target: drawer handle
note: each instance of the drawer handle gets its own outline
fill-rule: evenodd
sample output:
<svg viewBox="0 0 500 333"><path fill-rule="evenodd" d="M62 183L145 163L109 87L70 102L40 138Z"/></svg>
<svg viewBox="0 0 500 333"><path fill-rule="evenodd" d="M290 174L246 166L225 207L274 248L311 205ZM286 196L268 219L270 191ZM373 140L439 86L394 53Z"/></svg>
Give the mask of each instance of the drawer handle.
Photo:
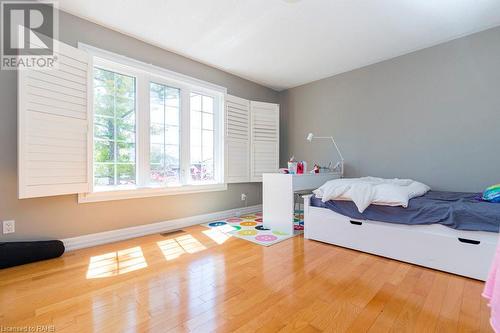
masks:
<svg viewBox="0 0 500 333"><path fill-rule="evenodd" d="M362 222L358 221L356 221L350 220L350 223L354 225L362 225Z"/></svg>
<svg viewBox="0 0 500 333"><path fill-rule="evenodd" d="M458 239L460 242L469 244L478 245L480 244L480 241L470 239L462 238L458 238Z"/></svg>

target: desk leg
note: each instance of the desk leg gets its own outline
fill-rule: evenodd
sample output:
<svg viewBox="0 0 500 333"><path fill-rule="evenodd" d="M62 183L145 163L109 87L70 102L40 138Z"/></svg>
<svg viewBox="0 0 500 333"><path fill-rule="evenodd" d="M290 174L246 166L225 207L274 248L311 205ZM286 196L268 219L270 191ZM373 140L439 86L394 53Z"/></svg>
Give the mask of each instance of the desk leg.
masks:
<svg viewBox="0 0 500 333"><path fill-rule="evenodd" d="M293 205L294 199L294 195L292 187L292 177L282 177L284 175L264 174L263 183L263 221L264 227L277 231L292 235L294 230L293 225L294 209Z"/></svg>

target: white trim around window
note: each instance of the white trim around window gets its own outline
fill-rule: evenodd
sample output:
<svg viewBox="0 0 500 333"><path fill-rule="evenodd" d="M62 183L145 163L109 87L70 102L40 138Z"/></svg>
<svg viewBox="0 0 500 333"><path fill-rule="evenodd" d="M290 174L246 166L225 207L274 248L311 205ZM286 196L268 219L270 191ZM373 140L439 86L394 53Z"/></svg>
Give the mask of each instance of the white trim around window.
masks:
<svg viewBox="0 0 500 333"><path fill-rule="evenodd" d="M84 44L79 42L78 47L88 53L93 59L94 68L99 68L120 75L132 76L135 80L135 184L94 186L94 172L92 172L92 184L90 193L79 194L78 199L79 203L138 198L226 190L227 186L224 181L224 99L227 92L226 88L220 86L119 55ZM151 82L170 88L179 89L180 93L179 112L179 136L178 141L179 149L178 182L174 184L170 183L152 184L150 168L153 160L150 155L151 144L150 95ZM192 167L199 171L196 175L209 172L204 157L200 157L201 164L192 164L190 149L192 145L190 133L191 121L190 117L191 111L190 99L195 94L203 95L213 102L213 168L209 177L202 177L200 181L192 181ZM94 171L94 153L92 148L91 163L88 168ZM118 152L115 146L114 159L116 164ZM94 126L94 116L92 111L92 122L90 126ZM116 114L115 116L115 133L116 129ZM118 141L114 138L116 146Z"/></svg>
<svg viewBox="0 0 500 333"><path fill-rule="evenodd" d="M173 195L198 193L219 191L223 191L227 190L227 184L205 184L201 185L186 185L175 187L142 188L135 187L123 188L119 190L102 191L98 192L79 194L78 197L78 203L88 203L104 201L109 201L153 197Z"/></svg>
<svg viewBox="0 0 500 333"><path fill-rule="evenodd" d="M84 50L91 56L95 58L105 59L115 63L124 65L137 70L141 70L148 73L152 73L160 77L168 78L173 82L177 82L184 85L189 85L196 88L206 89L208 92L212 91L216 91L222 94L227 94L227 88L179 73L157 66L143 62L121 55L109 51L94 47L84 43L78 42L78 48Z"/></svg>

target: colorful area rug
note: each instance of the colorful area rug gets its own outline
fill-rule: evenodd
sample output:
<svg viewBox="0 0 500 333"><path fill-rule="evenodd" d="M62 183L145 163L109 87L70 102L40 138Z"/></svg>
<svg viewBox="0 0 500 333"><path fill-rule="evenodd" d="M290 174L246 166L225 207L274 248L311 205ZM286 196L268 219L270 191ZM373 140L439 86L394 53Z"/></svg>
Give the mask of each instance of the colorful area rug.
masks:
<svg viewBox="0 0 500 333"><path fill-rule="evenodd" d="M304 229L303 212L296 210L294 216L294 232L292 235L285 233L264 228L262 221L262 213L249 214L238 217L233 217L202 224L202 226L221 232L229 236L240 238L263 246L269 246L298 235L302 234Z"/></svg>

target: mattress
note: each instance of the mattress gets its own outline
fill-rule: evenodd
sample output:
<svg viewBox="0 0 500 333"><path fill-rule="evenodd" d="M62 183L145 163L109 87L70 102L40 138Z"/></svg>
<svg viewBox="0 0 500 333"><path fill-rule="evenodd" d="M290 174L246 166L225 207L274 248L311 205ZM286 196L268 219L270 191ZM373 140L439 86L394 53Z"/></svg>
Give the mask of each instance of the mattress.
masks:
<svg viewBox="0 0 500 333"><path fill-rule="evenodd" d="M324 203L320 199L313 196L311 200L311 206L326 208L330 209L335 212L349 217L353 219L412 225L440 224L452 228L460 230L495 232L499 232L500 222L500 203L493 203L482 201L480 193L445 192L439 191L430 191L423 196L411 199L407 208L376 205L371 205L362 213L359 212L355 204L351 201L343 201L331 200Z"/></svg>

